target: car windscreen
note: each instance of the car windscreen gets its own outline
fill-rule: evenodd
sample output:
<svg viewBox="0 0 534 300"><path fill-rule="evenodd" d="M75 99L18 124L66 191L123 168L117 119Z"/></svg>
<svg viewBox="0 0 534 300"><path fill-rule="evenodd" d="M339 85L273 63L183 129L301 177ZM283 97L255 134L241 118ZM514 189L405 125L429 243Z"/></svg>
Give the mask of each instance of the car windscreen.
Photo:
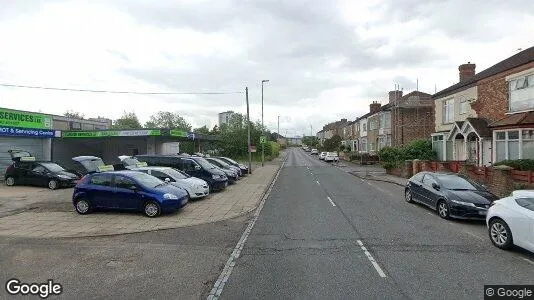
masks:
<svg viewBox="0 0 534 300"><path fill-rule="evenodd" d="M105 165L103 161L100 159L96 159L92 160L87 160L79 161L88 172L94 172L98 171L98 168Z"/></svg>
<svg viewBox="0 0 534 300"><path fill-rule="evenodd" d="M227 168L231 168L231 166L227 163L219 159L212 159L215 161L219 163L222 167Z"/></svg>
<svg viewBox="0 0 534 300"><path fill-rule="evenodd" d="M181 172L171 168L167 169L166 168L163 172L168 175L175 179L186 179L190 177Z"/></svg>
<svg viewBox="0 0 534 300"><path fill-rule="evenodd" d="M219 161L212 159L207 159L207 160L209 163L214 165L218 167L223 167L222 163L219 162Z"/></svg>
<svg viewBox="0 0 534 300"><path fill-rule="evenodd" d="M209 169L213 169L215 167L212 164L205 159L203 158L198 157L193 160L198 163L203 168L209 170Z"/></svg>
<svg viewBox="0 0 534 300"><path fill-rule="evenodd" d="M440 182L442 187L446 189L453 190L476 190L478 189L476 184L471 182L464 178L454 175L440 175L436 176Z"/></svg>
<svg viewBox="0 0 534 300"><path fill-rule="evenodd" d="M65 169L59 165L54 163L42 163L41 165L51 172L54 173L58 173L64 171L65 171Z"/></svg>
<svg viewBox="0 0 534 300"><path fill-rule="evenodd" d="M239 163L234 160L226 157L223 158L233 164L237 164Z"/></svg>
<svg viewBox="0 0 534 300"><path fill-rule="evenodd" d="M165 182L151 175L141 172L137 172L129 175L141 185L144 187L148 188L152 188L165 184Z"/></svg>
<svg viewBox="0 0 534 300"><path fill-rule="evenodd" d="M138 166L136 165L141 162L135 158L124 158L122 161L123 165L128 166Z"/></svg>

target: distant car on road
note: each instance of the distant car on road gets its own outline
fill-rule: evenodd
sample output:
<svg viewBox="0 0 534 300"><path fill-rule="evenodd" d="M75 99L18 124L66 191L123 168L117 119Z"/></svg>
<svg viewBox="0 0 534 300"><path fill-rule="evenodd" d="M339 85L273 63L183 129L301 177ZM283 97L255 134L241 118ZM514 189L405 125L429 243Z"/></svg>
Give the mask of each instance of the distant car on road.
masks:
<svg viewBox="0 0 534 300"><path fill-rule="evenodd" d="M76 185L76 181L80 178L78 176L65 170L62 166L50 161L36 161L34 157L28 152L24 151L13 151L9 151L12 158L13 162L6 170L4 177L7 186L24 185L45 186L53 190L62 187L72 187Z"/></svg>
<svg viewBox="0 0 534 300"><path fill-rule="evenodd" d="M209 187L206 181L201 179L190 176L184 172L168 167L141 167L134 170L149 174L159 179L186 190L190 199L194 199L201 198L205 197L209 195Z"/></svg>
<svg viewBox="0 0 534 300"><path fill-rule="evenodd" d="M534 190L524 190L520 191L514 191L511 196L498 200L494 201L488 211L486 218L486 222L490 239L495 246L502 249L508 249L515 245L529 251L534 252Z"/></svg>
<svg viewBox="0 0 534 300"><path fill-rule="evenodd" d="M339 161L338 154L334 152L327 152L327 153L324 157L324 161L327 162L337 162Z"/></svg>
<svg viewBox="0 0 534 300"><path fill-rule="evenodd" d="M73 193L72 200L76 211L80 214L86 214L91 212L96 209L108 209L141 211L148 217L156 217L162 213L176 211L185 205L188 201L188 196L185 190L165 182L153 176L141 172L127 170L129 171L117 171L98 173L92 173L83 177L76 186Z"/></svg>
<svg viewBox="0 0 534 300"><path fill-rule="evenodd" d="M321 152L318 157L320 158L318 159L324 160L325 156L326 156L327 152Z"/></svg>
<svg viewBox="0 0 534 300"><path fill-rule="evenodd" d="M425 205L437 211L440 217L446 219L450 218L471 219L485 219L490 204L499 198L478 183L453 173L420 172L409 179L405 188L405 201L410 203L415 201Z"/></svg>
<svg viewBox="0 0 534 300"><path fill-rule="evenodd" d="M318 155L318 149L312 149L310 154L313 155Z"/></svg>

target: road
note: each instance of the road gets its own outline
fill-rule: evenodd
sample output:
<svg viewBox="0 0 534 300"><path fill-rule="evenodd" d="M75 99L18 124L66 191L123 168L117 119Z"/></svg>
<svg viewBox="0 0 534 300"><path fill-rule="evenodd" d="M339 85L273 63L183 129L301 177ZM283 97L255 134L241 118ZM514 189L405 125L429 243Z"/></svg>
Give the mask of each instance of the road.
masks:
<svg viewBox="0 0 534 300"><path fill-rule="evenodd" d="M534 256L521 251L503 251L494 247L488 239L483 222L452 221L442 220L432 211L419 205L403 202L403 187L387 183L362 180L318 159L299 149L291 149L279 175L222 291L220 299L482 299L484 295L483 284L534 284Z"/></svg>

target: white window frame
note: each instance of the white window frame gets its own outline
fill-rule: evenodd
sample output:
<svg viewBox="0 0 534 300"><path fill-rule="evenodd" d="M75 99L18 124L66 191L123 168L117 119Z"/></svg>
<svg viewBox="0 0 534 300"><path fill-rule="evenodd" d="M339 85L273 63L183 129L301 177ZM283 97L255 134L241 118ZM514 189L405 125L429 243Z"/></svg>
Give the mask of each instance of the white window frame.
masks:
<svg viewBox="0 0 534 300"><path fill-rule="evenodd" d="M468 102L466 97L461 97L460 99L459 110L459 114L462 115L467 113L468 112L468 108L469 102Z"/></svg>
<svg viewBox="0 0 534 300"><path fill-rule="evenodd" d="M501 132L505 133L505 140L498 140L500 142L505 142L505 160L509 160L509 141L518 141L519 145L519 159L523 159L523 131L527 131L534 130L534 128L513 128L515 129L497 130L493 131L493 140L492 144L493 150L493 160L495 163L499 162L495 160L497 160L497 134ZM518 139L514 139L510 140L508 136L508 132L512 132L513 131L518 131Z"/></svg>
<svg viewBox="0 0 534 300"><path fill-rule="evenodd" d="M454 121L454 98L448 98L450 99L443 100L442 103L442 124L452 124ZM449 111L450 108L450 113Z"/></svg>
<svg viewBox="0 0 534 300"><path fill-rule="evenodd" d="M529 101L533 102L530 108L512 109L512 93L519 90L523 90L530 89L534 95L534 72L530 72L522 75L509 78L507 76L508 92L508 113L515 113L534 110L534 96L530 99L525 99L518 102ZM523 86L519 88L516 87L518 80L523 80ZM514 86L512 89L512 85Z"/></svg>

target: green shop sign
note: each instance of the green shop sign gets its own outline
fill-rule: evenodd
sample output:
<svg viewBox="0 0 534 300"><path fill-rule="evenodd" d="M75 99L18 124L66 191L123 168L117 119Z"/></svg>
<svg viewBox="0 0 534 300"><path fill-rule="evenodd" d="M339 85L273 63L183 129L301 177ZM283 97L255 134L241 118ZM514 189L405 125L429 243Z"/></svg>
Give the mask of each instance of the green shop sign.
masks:
<svg viewBox="0 0 534 300"><path fill-rule="evenodd" d="M23 128L44 129L52 129L52 118L46 115L34 113L30 113L7 109L0 108L0 126L7 126Z"/></svg>
<svg viewBox="0 0 534 300"><path fill-rule="evenodd" d="M68 131L62 132L62 137L67 138L94 138L113 137L117 137L140 136L161 136L161 132L158 128L157 130L124 130L112 131L114 130L106 131Z"/></svg>
<svg viewBox="0 0 534 300"><path fill-rule="evenodd" d="M187 132L180 130L175 129L171 129L170 131L170 135L172 136L181 137L188 137L188 136Z"/></svg>

